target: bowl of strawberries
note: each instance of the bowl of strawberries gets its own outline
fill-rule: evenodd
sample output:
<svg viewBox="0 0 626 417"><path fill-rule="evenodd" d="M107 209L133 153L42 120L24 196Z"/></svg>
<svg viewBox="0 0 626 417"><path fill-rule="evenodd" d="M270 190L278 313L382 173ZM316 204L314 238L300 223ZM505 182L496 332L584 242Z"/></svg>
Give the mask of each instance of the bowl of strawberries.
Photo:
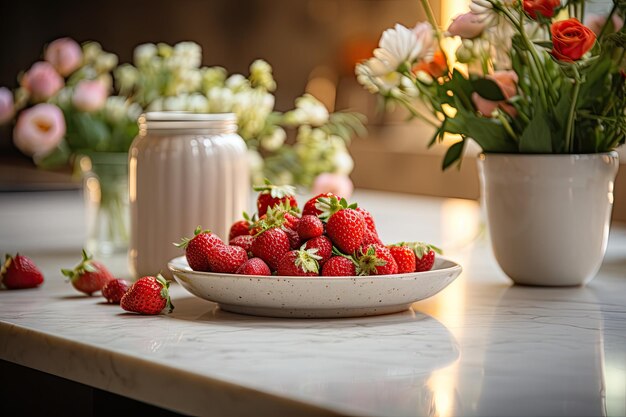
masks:
<svg viewBox="0 0 626 417"><path fill-rule="evenodd" d="M177 282L195 296L218 303L222 310L238 313L274 317L309 317L313 318L354 317L392 313L405 310L414 302L430 297L449 285L461 272L461 266L441 256L438 248L422 242L401 242L384 245L378 234L373 216L366 210L331 193L320 194L308 200L300 210L295 199L293 187L267 184L258 187L257 213L252 216L246 214L231 226L227 243L211 232L198 227L191 238L185 238L177 245L185 250L185 255L171 260L168 266Z"/></svg>

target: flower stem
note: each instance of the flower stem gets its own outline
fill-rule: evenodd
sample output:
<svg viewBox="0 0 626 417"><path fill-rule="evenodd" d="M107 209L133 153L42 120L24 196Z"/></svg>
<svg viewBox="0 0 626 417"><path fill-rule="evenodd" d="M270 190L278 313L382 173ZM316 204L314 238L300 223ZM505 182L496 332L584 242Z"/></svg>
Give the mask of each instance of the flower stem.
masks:
<svg viewBox="0 0 626 417"><path fill-rule="evenodd" d="M617 2L614 2L613 6L609 14L608 15L600 33L597 38L597 42L601 41L608 28L608 27L610 23L611 25L613 16L617 10Z"/></svg>
<svg viewBox="0 0 626 417"><path fill-rule="evenodd" d="M577 66L575 65L573 66L574 76L574 88L573 92L572 101L568 118L565 138L566 142L566 153L574 153L574 131L575 117L578 98L579 93L581 85L581 81Z"/></svg>

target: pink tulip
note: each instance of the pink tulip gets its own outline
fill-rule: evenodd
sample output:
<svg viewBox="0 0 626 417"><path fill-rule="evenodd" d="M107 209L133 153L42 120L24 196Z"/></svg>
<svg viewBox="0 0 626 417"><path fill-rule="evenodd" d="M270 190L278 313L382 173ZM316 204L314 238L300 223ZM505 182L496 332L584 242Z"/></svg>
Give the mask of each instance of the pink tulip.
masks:
<svg viewBox="0 0 626 417"><path fill-rule="evenodd" d="M41 156L45 155L51 151L60 143L64 136L66 131L66 126L62 111L56 105L44 103L35 106L21 112L18 118L13 134L14 142L18 149L29 156Z"/></svg>
<svg viewBox="0 0 626 417"><path fill-rule="evenodd" d="M0 124L3 124L10 120L14 116L15 110L14 106L13 95L11 91L5 87L0 87Z"/></svg>
<svg viewBox="0 0 626 417"><path fill-rule="evenodd" d="M518 75L513 71L509 70L507 71L495 71L493 75L486 76L495 82L500 88L505 98L509 99L517 94ZM478 111L487 117L491 117L494 111L499 107L512 117L515 117L517 113L515 108L504 101L493 101L485 99L477 93L472 93L472 99Z"/></svg>
<svg viewBox="0 0 626 417"><path fill-rule="evenodd" d="M336 195L342 196L344 198L349 199L352 194L354 187L352 182L347 175L328 173L322 173L315 178L312 188L312 193L315 195L330 192Z"/></svg>
<svg viewBox="0 0 626 417"><path fill-rule="evenodd" d="M108 96L107 86L102 82L97 80L83 80L78 83L74 90L72 101L74 105L79 111L92 112L102 109L105 104Z"/></svg>
<svg viewBox="0 0 626 417"><path fill-rule="evenodd" d="M33 101L38 102L45 101L56 94L63 86L64 84L63 78L59 75L51 64L45 61L41 61L35 63L24 75L21 81L22 86L31 94Z"/></svg>
<svg viewBox="0 0 626 417"><path fill-rule="evenodd" d="M485 29L485 25L481 17L471 12L459 15L455 18L448 28L448 32L453 36L459 36L465 39L473 39L481 35Z"/></svg>
<svg viewBox="0 0 626 417"><path fill-rule="evenodd" d="M588 28L592 30L596 36L599 36L607 20L607 16L599 15L589 15L585 20L585 24ZM614 13L612 20L614 28L611 33L608 29L606 34L618 32L624 26L624 22L621 17Z"/></svg>
<svg viewBox="0 0 626 417"><path fill-rule="evenodd" d="M81 48L77 42L70 38L60 38L49 44L45 51L44 57L58 72L61 76L67 76L73 72L81 66L83 56Z"/></svg>

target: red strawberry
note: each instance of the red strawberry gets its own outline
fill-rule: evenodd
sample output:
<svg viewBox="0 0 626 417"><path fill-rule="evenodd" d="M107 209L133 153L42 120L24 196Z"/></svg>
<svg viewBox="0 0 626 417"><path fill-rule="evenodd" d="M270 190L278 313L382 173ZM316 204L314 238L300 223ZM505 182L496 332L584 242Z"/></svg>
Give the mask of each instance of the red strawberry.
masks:
<svg viewBox="0 0 626 417"><path fill-rule="evenodd" d="M435 259L435 252L441 255L442 251L438 247L422 242L402 242L395 245L400 245L409 247L414 253L416 257L416 272L423 272L432 269Z"/></svg>
<svg viewBox="0 0 626 417"><path fill-rule="evenodd" d="M253 257L245 262L237 269L236 274L253 275L270 276L271 272L267 264L263 260L259 258Z"/></svg>
<svg viewBox="0 0 626 417"><path fill-rule="evenodd" d="M301 241L300 237L296 231L288 228L283 228L282 230L286 233L289 239L290 245L290 249L294 250L300 247L301 245Z"/></svg>
<svg viewBox="0 0 626 417"><path fill-rule="evenodd" d="M349 259L343 256L333 256L323 265L322 270L322 276L356 276L356 271L354 263Z"/></svg>
<svg viewBox="0 0 626 417"><path fill-rule="evenodd" d="M99 262L92 260L92 256L88 255L84 249L82 252L82 260L73 270L67 269L62 269L61 271L64 276L68 277L75 289L88 295L101 290L110 281L115 279L105 266Z"/></svg>
<svg viewBox="0 0 626 417"><path fill-rule="evenodd" d="M318 208L323 210L319 217L323 220L327 218L326 233L336 247L345 253L352 253L361 246L365 234L366 226L365 220L359 212L355 210L356 205L348 205L345 199L338 200L335 196L328 198L323 197L318 199Z"/></svg>
<svg viewBox="0 0 626 417"><path fill-rule="evenodd" d="M302 240L308 240L320 236L324 233L324 226L321 220L317 216L311 215L303 215L298 224L297 230L298 234Z"/></svg>
<svg viewBox="0 0 626 417"><path fill-rule="evenodd" d="M323 235L309 240L303 245L304 249L317 249L316 255L322 257L318 261L319 265L324 265L327 260L332 256L332 243L329 238Z"/></svg>
<svg viewBox="0 0 626 417"><path fill-rule="evenodd" d="M277 270L278 262L283 255L290 250L290 241L285 231L275 227L261 232L255 239L252 245L251 250L254 255L255 256L260 258L267 263L271 270Z"/></svg>
<svg viewBox="0 0 626 417"><path fill-rule="evenodd" d="M322 197L329 198L334 196L338 199L342 199L341 198L332 193L328 192L329 193L322 193L317 195L306 202L304 206L302 211L302 215L312 215L317 216L322 213L322 210L316 208L318 198Z"/></svg>
<svg viewBox="0 0 626 417"><path fill-rule="evenodd" d="M306 250L293 250L285 253L279 261L277 270L277 274L281 276L315 276L319 275L319 268L318 259L320 258L316 253L316 249L310 249Z"/></svg>
<svg viewBox="0 0 626 417"><path fill-rule="evenodd" d="M131 287L131 283L125 280L121 279L113 279L106 284L102 289L102 296L106 299L108 303L115 304L119 304L121 300L124 295Z"/></svg>
<svg viewBox="0 0 626 417"><path fill-rule="evenodd" d="M398 266L398 273L408 273L416 271L416 258L415 254L412 249L406 246L400 246L393 245L387 246Z"/></svg>
<svg viewBox="0 0 626 417"><path fill-rule="evenodd" d="M373 233L371 229L366 228L363 239L361 245L361 247L366 247L372 244L378 244L382 245L383 243L376 233L374 231Z"/></svg>
<svg viewBox="0 0 626 417"><path fill-rule="evenodd" d="M18 253L13 258L7 253L5 257L6 260L0 272L0 282L4 284L7 289L18 289L33 288L38 286L43 283L44 278L43 275L31 259Z"/></svg>
<svg viewBox="0 0 626 417"><path fill-rule="evenodd" d="M210 271L218 273L226 273L233 274L248 258L246 250L239 246L225 245L217 245L208 250L207 258L209 263Z"/></svg>
<svg viewBox="0 0 626 417"><path fill-rule="evenodd" d="M185 256L190 267L195 271L209 271L209 264L207 258L208 251L213 247L224 245L223 241L216 235L207 230L202 230L201 226L199 226L195 229L193 238L182 238L181 242L174 245L185 250Z"/></svg>
<svg viewBox="0 0 626 417"><path fill-rule="evenodd" d="M384 246L375 244L369 246L365 249L361 249L359 254L356 257L357 264L356 269L358 275L388 275L398 273L398 266L389 249Z"/></svg>
<svg viewBox="0 0 626 417"><path fill-rule="evenodd" d="M297 209L297 202L294 196L295 194L295 187L290 185L278 186L272 184L266 179L264 185L258 186L254 186L253 189L260 192L257 199L257 207L258 215L261 216L265 214L268 208L273 207L282 203L287 202L289 206Z"/></svg>
<svg viewBox="0 0 626 417"><path fill-rule="evenodd" d="M253 242L255 238L253 236L249 235L240 235L230 240L229 244L233 246L238 246L242 248L247 252L249 257L251 257L251 250L252 242Z"/></svg>
<svg viewBox="0 0 626 417"><path fill-rule="evenodd" d="M170 313L174 308L169 297L169 283L160 274L155 277L151 276L143 277L136 281L121 299L121 306L124 310L149 315L155 315L160 313L163 309L167 307Z"/></svg>
<svg viewBox="0 0 626 417"><path fill-rule="evenodd" d="M229 241L233 239L238 236L242 236L249 235L250 229L250 222L247 220L239 220L232 225L229 232Z"/></svg>

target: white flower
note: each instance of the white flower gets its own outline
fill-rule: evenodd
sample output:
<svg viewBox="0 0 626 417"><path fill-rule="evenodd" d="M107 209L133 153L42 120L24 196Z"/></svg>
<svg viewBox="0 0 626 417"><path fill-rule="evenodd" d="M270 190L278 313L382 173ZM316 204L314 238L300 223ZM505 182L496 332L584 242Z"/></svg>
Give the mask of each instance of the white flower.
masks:
<svg viewBox="0 0 626 417"><path fill-rule="evenodd" d="M232 90L235 91L241 90L248 87L249 86L249 82L248 81L243 75L239 74L233 74L226 80L225 85Z"/></svg>
<svg viewBox="0 0 626 417"><path fill-rule="evenodd" d="M433 30L429 23L424 22L417 25L413 30L409 29L402 25L396 24L394 29L388 29L383 33L379 43L379 47L374 52L374 56L386 67L391 71L396 70L403 64L407 62L412 63L420 59L426 58L428 54L432 54L433 36Z"/></svg>
<svg viewBox="0 0 626 417"><path fill-rule="evenodd" d="M361 84L371 93L380 93L385 95L400 84L401 80L401 75L397 72L386 67L381 61L376 58L370 58L369 60L356 66L355 71L357 77L357 81Z"/></svg>
<svg viewBox="0 0 626 417"><path fill-rule="evenodd" d="M202 90L207 94L210 89L216 87L222 87L226 79L227 73L225 69L221 67L215 67L207 68L205 67L200 69L200 73L202 78Z"/></svg>
<svg viewBox="0 0 626 417"><path fill-rule="evenodd" d="M253 62L250 67L250 75L249 79L252 86L255 87L260 87L264 88L269 91L274 91L276 87L276 84L273 78L271 66L265 61L260 59Z"/></svg>
<svg viewBox="0 0 626 417"><path fill-rule="evenodd" d="M216 87L211 89L210 89L207 95L208 101L208 111L214 113L225 112L231 112L234 100L234 95L232 91L227 88L222 88Z"/></svg>
<svg viewBox="0 0 626 417"><path fill-rule="evenodd" d="M118 89L122 92L131 92L139 78L139 72L136 68L131 65L127 64L123 64L116 69L114 73Z"/></svg>
<svg viewBox="0 0 626 417"><path fill-rule="evenodd" d="M285 114L285 120L287 123L296 125L301 124L308 124L314 126L319 126L328 122L329 118L329 112L323 104L313 96L309 94L304 94L304 95L296 99L296 109L293 110Z"/></svg>
<svg viewBox="0 0 626 417"><path fill-rule="evenodd" d="M137 46L134 51L134 56L133 61L136 67L146 66L149 65L152 60L152 58L156 57L157 53L157 47L153 44L148 43L142 44Z"/></svg>
<svg viewBox="0 0 626 417"><path fill-rule="evenodd" d="M200 67L202 59L202 51L200 46L194 42L180 42L175 45L173 50L172 55L168 61L172 67L188 68L189 69L196 69Z"/></svg>
<svg viewBox="0 0 626 417"><path fill-rule="evenodd" d="M86 43L82 46L84 60L89 63L94 62L97 58L102 52L102 49L100 44L96 42L91 41Z"/></svg>
<svg viewBox="0 0 626 417"><path fill-rule="evenodd" d="M187 94L181 94L177 96L165 97L163 104L163 110L170 111L182 111L186 110L187 98Z"/></svg>
<svg viewBox="0 0 626 417"><path fill-rule="evenodd" d="M107 118L113 122L116 122L121 120L127 116L127 112L128 104L125 97L117 96L111 96L107 98L104 108L104 113Z"/></svg>
<svg viewBox="0 0 626 417"><path fill-rule="evenodd" d="M286 134L285 130L280 127L276 127L271 134L262 137L260 143L263 148L268 151L274 151L280 148L284 143L286 139Z"/></svg>
<svg viewBox="0 0 626 417"><path fill-rule="evenodd" d="M256 138L263 129L267 118L273 109L274 103L274 95L260 90L245 90L235 94L232 111L236 113L239 127L239 134L245 139Z"/></svg>
<svg viewBox="0 0 626 417"><path fill-rule="evenodd" d="M118 62L118 58L115 54L109 53L101 53L96 59L94 65L97 71L101 73L108 72L112 70L116 66Z"/></svg>
<svg viewBox="0 0 626 417"><path fill-rule="evenodd" d="M201 113L207 112L209 104L207 99L205 96L196 93L191 95L187 98L187 102L186 109L187 110L192 112Z"/></svg>

